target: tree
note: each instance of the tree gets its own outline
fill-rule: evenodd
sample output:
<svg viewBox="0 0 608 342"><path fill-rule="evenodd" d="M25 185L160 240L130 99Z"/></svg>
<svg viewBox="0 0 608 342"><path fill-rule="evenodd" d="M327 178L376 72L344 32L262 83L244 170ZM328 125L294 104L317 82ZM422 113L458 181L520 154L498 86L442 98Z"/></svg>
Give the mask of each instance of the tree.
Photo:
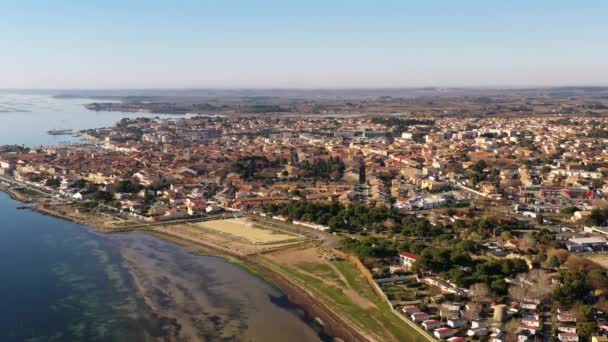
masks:
<svg viewBox="0 0 608 342"><path fill-rule="evenodd" d="M502 241L503 245L510 240L511 240L512 236L510 232L506 231L502 231L500 235L500 240Z"/></svg>
<svg viewBox="0 0 608 342"><path fill-rule="evenodd" d="M552 255L547 258L546 265L548 268L557 269L561 266L560 265L559 259L554 255Z"/></svg>
<svg viewBox="0 0 608 342"><path fill-rule="evenodd" d="M480 318L481 308L481 306L477 305L469 305L469 309L465 310L463 313L463 318L469 321L471 321L476 320Z"/></svg>
<svg viewBox="0 0 608 342"><path fill-rule="evenodd" d="M469 289L470 296L473 300L476 304L477 303L489 300L490 296L490 292L488 286L484 283L477 283L472 285Z"/></svg>
<svg viewBox="0 0 608 342"><path fill-rule="evenodd" d="M522 252L528 252L533 250L536 246L536 241L531 233L527 233L519 240L518 247Z"/></svg>
<svg viewBox="0 0 608 342"><path fill-rule="evenodd" d="M578 300L582 300L590 294L591 288L585 278L585 272L581 270L579 271L568 271L564 270L560 272L561 286L555 288L553 295L555 300L560 302L563 305L570 305Z"/></svg>
<svg viewBox="0 0 608 342"><path fill-rule="evenodd" d="M552 288L546 271L538 269L529 271L525 278L525 282L528 287L528 294L532 299L542 301L546 300L549 296L551 294Z"/></svg>
<svg viewBox="0 0 608 342"><path fill-rule="evenodd" d="M547 255L550 256L555 256L558 260L560 264L563 264L568 258L570 254L567 250L563 249L558 249L552 248L547 251Z"/></svg>
<svg viewBox="0 0 608 342"><path fill-rule="evenodd" d="M596 304L595 303L595 307L599 310L604 312L608 312L608 299L607 299L604 297L600 297L600 298Z"/></svg>
<svg viewBox="0 0 608 342"><path fill-rule="evenodd" d="M526 289L522 286L519 284L511 286L508 290L509 296L513 299L522 302L526 299L527 293Z"/></svg>
<svg viewBox="0 0 608 342"><path fill-rule="evenodd" d="M592 286L597 292L606 293L608 286L608 279L604 271L596 268L589 271L586 278L588 284Z"/></svg>
<svg viewBox="0 0 608 342"><path fill-rule="evenodd" d="M544 224L544 217L541 213L537 214L536 218L536 222L539 224Z"/></svg>
<svg viewBox="0 0 608 342"><path fill-rule="evenodd" d="M527 273L518 275L518 283L509 288L508 292L511 297L521 302L531 300L543 301L547 299L551 293L552 287L549 281L546 271L537 269L534 269Z"/></svg>
<svg viewBox="0 0 608 342"><path fill-rule="evenodd" d="M580 303L576 303L573 308L573 313L577 319L577 332L581 337L588 338L593 334L597 333L597 324L594 318L593 308L588 305L584 305Z"/></svg>
<svg viewBox="0 0 608 342"><path fill-rule="evenodd" d="M577 322L577 334L586 339L587 339L591 336L597 333L598 326L596 322Z"/></svg>
<svg viewBox="0 0 608 342"><path fill-rule="evenodd" d="M561 214L567 215L571 215L575 213L576 211L580 211L578 210L580 209L575 206L571 206L563 208L560 211Z"/></svg>
<svg viewBox="0 0 608 342"><path fill-rule="evenodd" d="M502 295L507 293L508 289L508 284L505 280L501 278L502 279L497 279L493 281L490 285L491 290L494 292Z"/></svg>
<svg viewBox="0 0 608 342"><path fill-rule="evenodd" d="M603 210L598 208L594 208L596 209L593 209L588 219L591 224L597 226L604 226L607 224L608 220L608 210Z"/></svg>
<svg viewBox="0 0 608 342"><path fill-rule="evenodd" d="M94 198L99 201L106 202L110 201L113 199L113 195L111 193L99 190L95 192Z"/></svg>
<svg viewBox="0 0 608 342"><path fill-rule="evenodd" d="M83 179L80 179L78 180L72 184L72 187L80 189L85 188L87 186L87 182Z"/></svg>
<svg viewBox="0 0 608 342"><path fill-rule="evenodd" d="M484 231L488 231L493 229L497 227L497 223L495 219L491 217L483 217L479 222L479 228L483 230Z"/></svg>
<svg viewBox="0 0 608 342"><path fill-rule="evenodd" d="M135 193L141 191L144 187L139 184L134 183L127 179L128 180L122 180L115 184L114 185L112 190L117 193Z"/></svg>
<svg viewBox="0 0 608 342"><path fill-rule="evenodd" d="M49 178L45 183L46 186L56 188L60 186L61 184L61 180L58 178Z"/></svg>
<svg viewBox="0 0 608 342"><path fill-rule="evenodd" d="M517 335L518 329L521 324L521 320L519 319L510 319L505 325L506 338L506 342L515 342L518 340Z"/></svg>
<svg viewBox="0 0 608 342"><path fill-rule="evenodd" d="M328 223L328 226L333 230L339 229L341 226L341 220L337 217L335 216L331 218Z"/></svg>

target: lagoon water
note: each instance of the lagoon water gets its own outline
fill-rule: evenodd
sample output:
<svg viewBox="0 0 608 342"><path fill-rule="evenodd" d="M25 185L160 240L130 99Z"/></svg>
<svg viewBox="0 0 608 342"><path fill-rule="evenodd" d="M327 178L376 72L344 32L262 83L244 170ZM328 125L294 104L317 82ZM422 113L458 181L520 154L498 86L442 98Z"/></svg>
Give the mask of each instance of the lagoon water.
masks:
<svg viewBox="0 0 608 342"><path fill-rule="evenodd" d="M27 210L16 210L19 204L0 191L0 337L0 341L275 341L316 341L321 339L307 317L279 291L259 278L221 258L200 255L191 250L142 233L102 235L82 226ZM56 100L48 97L37 104L47 101L46 110L38 114L34 111L21 112L25 117L22 122L20 112L9 113L10 122L6 122L7 111L0 113L0 145L17 143L33 146L55 143L56 137L47 136L41 122L51 122L55 112L59 122L66 120L63 128L83 128L109 125L120 118L120 113L112 113L110 118L104 117L99 121L79 116L90 115L97 118L100 113L90 113L76 108L76 100ZM59 108L75 108L73 113L63 113ZM31 111L32 95L27 95L27 106ZM80 119L70 122L71 115ZM67 105L54 102L68 101Z"/></svg>
<svg viewBox="0 0 608 342"><path fill-rule="evenodd" d="M30 147L35 147L78 141L69 135L52 136L46 133L50 130L64 130L69 129L78 130L112 126L122 118L128 117L132 118L139 117L155 117L159 114L91 111L84 108L84 104L97 101L103 102L107 100L96 100L77 98L55 98L47 94L27 94L7 92L0 92L0 145L12 144L17 145L24 145Z"/></svg>

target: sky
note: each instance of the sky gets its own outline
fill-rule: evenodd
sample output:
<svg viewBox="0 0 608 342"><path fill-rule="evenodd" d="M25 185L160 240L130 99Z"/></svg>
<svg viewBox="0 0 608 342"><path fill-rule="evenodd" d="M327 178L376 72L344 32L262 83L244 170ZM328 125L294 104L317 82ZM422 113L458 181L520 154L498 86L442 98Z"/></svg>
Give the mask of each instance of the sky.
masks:
<svg viewBox="0 0 608 342"><path fill-rule="evenodd" d="M439 86L444 87L488 87L588 85L608 85L608 1L563 0L444 0L359 1L355 0L215 0L0 0L0 88L356 88Z"/></svg>

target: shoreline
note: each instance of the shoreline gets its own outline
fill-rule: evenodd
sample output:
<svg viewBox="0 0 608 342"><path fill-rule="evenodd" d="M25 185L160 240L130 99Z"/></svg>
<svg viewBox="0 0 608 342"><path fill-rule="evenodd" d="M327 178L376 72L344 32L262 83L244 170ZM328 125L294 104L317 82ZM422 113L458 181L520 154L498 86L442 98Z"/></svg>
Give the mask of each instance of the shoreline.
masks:
<svg viewBox="0 0 608 342"><path fill-rule="evenodd" d="M319 301L310 293L291 281L281 274L264 265L248 256L244 256L219 247L220 246L205 245L195 242L163 232L149 230L144 232L187 248L195 248L207 255L220 257L243 268L253 275L259 277L268 284L277 288L293 303L305 312L307 316L318 323L322 322L319 326L324 334L346 341L367 341L371 340L341 318L323 302Z"/></svg>
<svg viewBox="0 0 608 342"><path fill-rule="evenodd" d="M267 283L281 291L291 302L303 311L310 320L315 322L322 334L346 341L370 341L367 337L344 320L324 303L318 300L310 293L281 274L255 260L250 256L245 256L212 244L203 244L164 232L141 228L141 232L175 244L185 248L194 249L197 253L220 257L244 269L251 274L260 278ZM35 200L29 203L35 204L29 209L35 212L81 225L93 230L94 232L104 234L112 234L102 228L90 223L73 218L41 205ZM26 203L27 199L17 191L0 185L0 191L5 193L13 200Z"/></svg>

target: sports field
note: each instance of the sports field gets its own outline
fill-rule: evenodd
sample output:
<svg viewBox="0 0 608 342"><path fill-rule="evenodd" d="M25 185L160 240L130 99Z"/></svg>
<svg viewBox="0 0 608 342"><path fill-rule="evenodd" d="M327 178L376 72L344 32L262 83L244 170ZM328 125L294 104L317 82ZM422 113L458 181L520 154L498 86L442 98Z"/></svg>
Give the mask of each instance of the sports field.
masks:
<svg viewBox="0 0 608 342"><path fill-rule="evenodd" d="M267 244L284 242L301 238L300 236L263 227L248 221L249 220L237 218L237 219L218 220L208 221L192 224L195 226L215 231L221 233L244 239L254 244Z"/></svg>

